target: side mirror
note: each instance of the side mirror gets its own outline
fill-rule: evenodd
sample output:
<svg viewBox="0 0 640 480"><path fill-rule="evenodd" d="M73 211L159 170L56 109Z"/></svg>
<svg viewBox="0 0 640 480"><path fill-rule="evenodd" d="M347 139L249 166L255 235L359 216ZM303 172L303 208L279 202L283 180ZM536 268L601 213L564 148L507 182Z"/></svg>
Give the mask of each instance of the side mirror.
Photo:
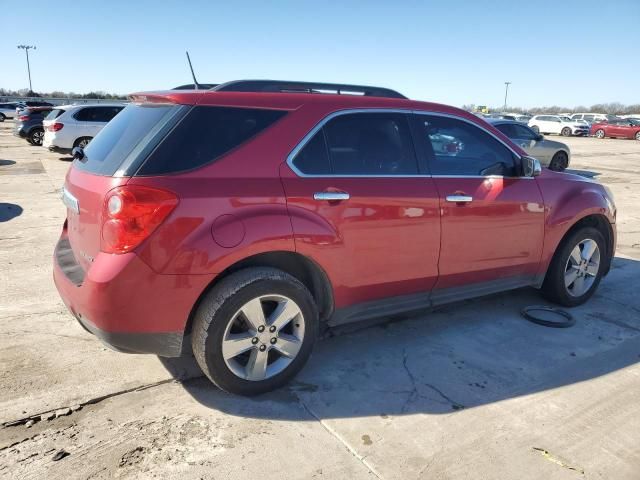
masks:
<svg viewBox="0 0 640 480"><path fill-rule="evenodd" d="M542 171L541 165L539 161L532 157L526 156L522 157L524 177L535 177L540 175Z"/></svg>
<svg viewBox="0 0 640 480"><path fill-rule="evenodd" d="M544 135L540 134L538 134L535 140L538 141L542 141L544 139Z"/></svg>
<svg viewBox="0 0 640 480"><path fill-rule="evenodd" d="M74 159L82 160L84 157L85 156L84 153L83 149L80 147L74 147L71 152Z"/></svg>

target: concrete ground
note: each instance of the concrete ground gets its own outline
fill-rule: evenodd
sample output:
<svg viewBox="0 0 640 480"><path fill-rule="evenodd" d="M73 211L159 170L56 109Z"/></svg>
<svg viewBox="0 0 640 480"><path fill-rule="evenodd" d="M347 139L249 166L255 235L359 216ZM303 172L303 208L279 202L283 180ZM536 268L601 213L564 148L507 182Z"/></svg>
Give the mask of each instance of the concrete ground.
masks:
<svg viewBox="0 0 640 480"><path fill-rule="evenodd" d="M367 328L320 341L309 364L290 387L255 399L236 398L219 391L202 378L192 359L169 361L152 356L118 354L104 347L68 315L52 284L50 258L66 212L59 198L68 160L10 135L11 122L0 124L0 478L96 479L119 478L241 479L373 478L396 479L636 479L640 477L640 209L640 141L567 138L574 154L571 169L609 185L617 197L619 245L612 271L589 303L572 311L577 325L568 329L549 329L526 322L518 312L523 306L544 302L531 288L458 304L403 321Z"/></svg>

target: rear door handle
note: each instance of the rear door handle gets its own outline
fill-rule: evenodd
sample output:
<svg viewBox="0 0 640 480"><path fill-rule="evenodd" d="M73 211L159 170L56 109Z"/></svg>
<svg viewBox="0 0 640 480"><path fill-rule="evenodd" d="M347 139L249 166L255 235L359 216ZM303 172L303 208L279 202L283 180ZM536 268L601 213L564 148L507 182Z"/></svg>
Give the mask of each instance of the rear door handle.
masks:
<svg viewBox="0 0 640 480"><path fill-rule="evenodd" d="M325 192L316 192L313 196L314 200L321 201L341 201L348 200L350 197L349 193L344 192L323 191Z"/></svg>
<svg viewBox="0 0 640 480"><path fill-rule="evenodd" d="M449 195L445 198L447 202L458 203L467 203L472 202L473 198L471 196L461 195Z"/></svg>

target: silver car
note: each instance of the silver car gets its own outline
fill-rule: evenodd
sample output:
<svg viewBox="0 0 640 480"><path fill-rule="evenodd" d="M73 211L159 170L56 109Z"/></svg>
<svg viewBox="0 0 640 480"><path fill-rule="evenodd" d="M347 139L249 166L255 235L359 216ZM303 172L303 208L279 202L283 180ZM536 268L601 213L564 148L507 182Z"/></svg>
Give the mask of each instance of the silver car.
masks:
<svg viewBox="0 0 640 480"><path fill-rule="evenodd" d="M541 164L552 170L558 171L562 171L568 167L570 160L570 149L566 144L559 142L546 139L543 135L537 133L527 126L516 121L497 119L485 119L491 124L524 150L533 157L539 160Z"/></svg>

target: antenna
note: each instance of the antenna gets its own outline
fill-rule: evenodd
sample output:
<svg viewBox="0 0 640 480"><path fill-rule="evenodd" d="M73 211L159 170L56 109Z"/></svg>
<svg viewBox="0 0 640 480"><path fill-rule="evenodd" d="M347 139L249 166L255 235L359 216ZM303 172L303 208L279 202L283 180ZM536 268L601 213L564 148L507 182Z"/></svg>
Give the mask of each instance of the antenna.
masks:
<svg viewBox="0 0 640 480"><path fill-rule="evenodd" d="M196 79L195 75L190 58L189 53L190 52L186 51L186 55L188 60L188 62L191 72L194 84L194 87L197 91L200 87Z"/></svg>

